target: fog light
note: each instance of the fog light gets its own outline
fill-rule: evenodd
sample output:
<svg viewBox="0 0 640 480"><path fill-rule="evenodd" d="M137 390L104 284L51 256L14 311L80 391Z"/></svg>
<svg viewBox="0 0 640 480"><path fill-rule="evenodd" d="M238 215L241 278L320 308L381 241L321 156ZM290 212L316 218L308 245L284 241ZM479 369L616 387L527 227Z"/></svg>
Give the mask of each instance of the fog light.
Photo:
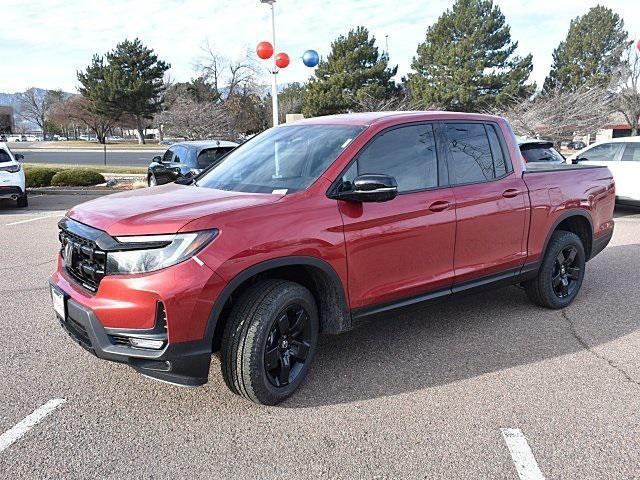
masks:
<svg viewBox="0 0 640 480"><path fill-rule="evenodd" d="M136 348L154 349L157 350L162 348L164 344L164 340L156 340L136 338L129 338L129 341L132 346Z"/></svg>

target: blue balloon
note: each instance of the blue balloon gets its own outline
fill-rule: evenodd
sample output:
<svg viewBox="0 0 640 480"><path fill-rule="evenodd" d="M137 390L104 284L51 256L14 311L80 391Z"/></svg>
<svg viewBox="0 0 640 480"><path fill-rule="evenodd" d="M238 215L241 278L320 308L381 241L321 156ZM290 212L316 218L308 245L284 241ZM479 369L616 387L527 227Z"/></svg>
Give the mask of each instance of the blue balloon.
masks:
<svg viewBox="0 0 640 480"><path fill-rule="evenodd" d="M318 53L314 50L307 50L303 55L303 62L306 66L311 68L316 67L319 63L320 59Z"/></svg>

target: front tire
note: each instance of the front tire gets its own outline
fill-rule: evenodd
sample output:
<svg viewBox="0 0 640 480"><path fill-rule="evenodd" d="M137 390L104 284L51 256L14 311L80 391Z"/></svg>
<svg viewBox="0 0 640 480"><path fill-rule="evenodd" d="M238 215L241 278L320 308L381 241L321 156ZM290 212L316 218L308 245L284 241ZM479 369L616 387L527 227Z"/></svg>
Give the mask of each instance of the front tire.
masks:
<svg viewBox="0 0 640 480"><path fill-rule="evenodd" d="M17 198L17 206L20 208L24 208L28 207L28 198L26 193Z"/></svg>
<svg viewBox="0 0 640 480"><path fill-rule="evenodd" d="M578 294L584 279L586 260L586 256L583 244L579 237L573 233L566 231L556 231L552 235L537 277L525 283L524 287L531 301L540 306L552 309L562 309L571 304Z"/></svg>
<svg viewBox="0 0 640 480"><path fill-rule="evenodd" d="M223 378L230 390L258 404L275 405L289 397L301 384L305 378L316 351L319 331L318 311L313 295L302 285L284 280L271 279L259 282L243 293L232 309L222 338L221 367Z"/></svg>
<svg viewBox="0 0 640 480"><path fill-rule="evenodd" d="M155 176L156 175L149 175L148 180L148 186L151 187L157 186L157 180Z"/></svg>

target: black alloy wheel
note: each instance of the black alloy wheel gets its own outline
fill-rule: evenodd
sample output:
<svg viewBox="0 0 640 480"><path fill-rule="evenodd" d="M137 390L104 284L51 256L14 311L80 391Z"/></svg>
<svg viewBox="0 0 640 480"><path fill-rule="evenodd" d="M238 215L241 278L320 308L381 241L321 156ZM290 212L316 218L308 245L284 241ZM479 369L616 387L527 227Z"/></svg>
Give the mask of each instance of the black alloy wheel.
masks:
<svg viewBox="0 0 640 480"><path fill-rule="evenodd" d="M578 286L580 276L581 268L577 260L578 254L578 250L574 245L570 245L560 251L556 258L554 269L552 276L552 284L554 292L559 299L570 297Z"/></svg>
<svg viewBox="0 0 640 480"><path fill-rule="evenodd" d="M275 387L282 387L294 382L303 369L309 352L312 339L310 318L304 307L298 304L291 304L276 318L269 332L264 352L264 364L268 380Z"/></svg>

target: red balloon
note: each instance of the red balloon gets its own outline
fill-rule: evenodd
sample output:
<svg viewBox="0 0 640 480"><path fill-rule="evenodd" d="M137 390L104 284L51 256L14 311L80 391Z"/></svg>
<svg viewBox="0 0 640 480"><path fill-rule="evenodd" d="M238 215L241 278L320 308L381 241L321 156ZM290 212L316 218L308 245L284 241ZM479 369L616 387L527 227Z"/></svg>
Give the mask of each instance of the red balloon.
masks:
<svg viewBox="0 0 640 480"><path fill-rule="evenodd" d="M290 60L289 56L285 53L278 53L276 56L276 66L280 68L285 68L290 64Z"/></svg>
<svg viewBox="0 0 640 480"><path fill-rule="evenodd" d="M258 57L264 60L271 58L274 52L274 49L271 43L264 41L259 43L256 49L256 54L257 52Z"/></svg>

